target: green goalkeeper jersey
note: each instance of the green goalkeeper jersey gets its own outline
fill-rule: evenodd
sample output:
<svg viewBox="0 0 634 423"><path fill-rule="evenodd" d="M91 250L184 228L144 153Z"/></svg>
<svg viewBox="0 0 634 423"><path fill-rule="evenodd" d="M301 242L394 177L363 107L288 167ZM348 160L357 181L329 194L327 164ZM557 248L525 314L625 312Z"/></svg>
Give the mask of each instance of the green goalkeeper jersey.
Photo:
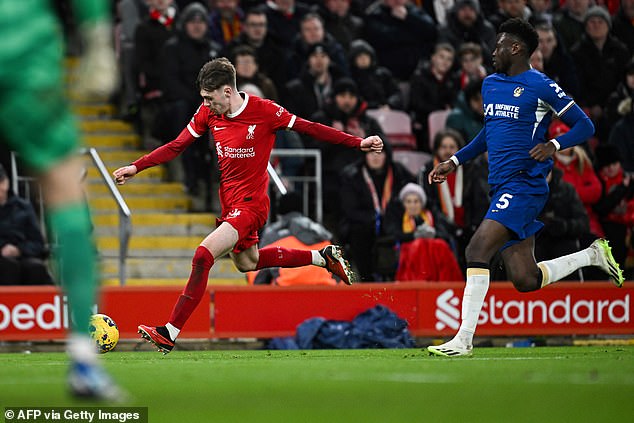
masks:
<svg viewBox="0 0 634 423"><path fill-rule="evenodd" d="M79 144L78 132L65 95L63 38L59 22L52 8L51 0L0 0L0 38L2 42L0 49L0 110L0 130L10 149L17 152L23 162L36 170L45 170L69 155ZM103 0L73 0L75 14L80 27L93 25L108 18L108 3Z"/></svg>

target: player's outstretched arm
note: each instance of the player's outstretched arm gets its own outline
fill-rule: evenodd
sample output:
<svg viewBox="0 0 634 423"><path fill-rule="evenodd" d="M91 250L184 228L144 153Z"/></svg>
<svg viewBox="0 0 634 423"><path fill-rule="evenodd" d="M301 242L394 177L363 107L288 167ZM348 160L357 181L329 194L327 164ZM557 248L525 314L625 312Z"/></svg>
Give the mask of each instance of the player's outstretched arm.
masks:
<svg viewBox="0 0 634 423"><path fill-rule="evenodd" d="M114 171L113 175L117 184L122 185L129 179L133 178L137 173L137 167L134 165L129 165L120 168Z"/></svg>
<svg viewBox="0 0 634 423"><path fill-rule="evenodd" d="M440 163L436 165L432 171L428 174L428 180L429 184L440 183L444 182L447 178L447 176L457 168L457 166L454 161L450 159Z"/></svg>
<svg viewBox="0 0 634 423"><path fill-rule="evenodd" d="M360 145L360 149L365 152L373 152L380 153L383 149L383 141L379 136L373 135L362 140Z"/></svg>

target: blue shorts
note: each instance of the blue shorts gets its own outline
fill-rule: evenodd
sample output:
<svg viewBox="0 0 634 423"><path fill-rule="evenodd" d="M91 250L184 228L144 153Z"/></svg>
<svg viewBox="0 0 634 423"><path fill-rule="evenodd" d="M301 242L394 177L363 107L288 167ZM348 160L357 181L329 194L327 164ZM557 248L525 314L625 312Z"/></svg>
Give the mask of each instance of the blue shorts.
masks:
<svg viewBox="0 0 634 423"><path fill-rule="evenodd" d="M546 180L540 178L534 179L520 176L492 188L491 194L492 200L485 218L499 222L507 228L514 234L513 239L502 248L506 248L512 245L532 236L542 229L544 225L536 219L544 208L549 196L549 190Z"/></svg>

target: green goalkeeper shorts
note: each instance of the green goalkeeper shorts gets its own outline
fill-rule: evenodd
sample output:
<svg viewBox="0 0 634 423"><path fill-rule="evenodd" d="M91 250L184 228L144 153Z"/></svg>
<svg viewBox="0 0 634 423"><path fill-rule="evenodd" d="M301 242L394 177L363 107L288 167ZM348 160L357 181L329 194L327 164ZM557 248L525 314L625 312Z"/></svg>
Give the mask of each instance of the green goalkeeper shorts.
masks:
<svg viewBox="0 0 634 423"><path fill-rule="evenodd" d="M75 121L66 98L63 68L64 54L61 29L48 0L0 0L0 39L2 43L0 50L0 141L7 143L10 149L18 153L21 161L36 171L45 171L78 149L79 136Z"/></svg>

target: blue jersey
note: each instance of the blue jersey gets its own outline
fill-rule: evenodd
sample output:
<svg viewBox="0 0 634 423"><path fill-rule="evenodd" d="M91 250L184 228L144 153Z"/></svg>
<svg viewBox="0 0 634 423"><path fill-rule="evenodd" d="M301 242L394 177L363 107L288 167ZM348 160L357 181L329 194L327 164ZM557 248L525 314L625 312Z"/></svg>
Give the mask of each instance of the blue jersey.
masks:
<svg viewBox="0 0 634 423"><path fill-rule="evenodd" d="M484 79L482 90L485 124L482 132L472 141L473 145L458 152L456 156L461 163L487 150L489 154L489 184L493 187L503 183L520 174L525 174L530 177L545 177L553 166L553 160L549 159L543 162L538 162L530 157L529 152L536 144L545 142L545 135L553 114L561 115L575 105L574 101L553 81L540 72L531 69L515 76L496 73Z"/></svg>

